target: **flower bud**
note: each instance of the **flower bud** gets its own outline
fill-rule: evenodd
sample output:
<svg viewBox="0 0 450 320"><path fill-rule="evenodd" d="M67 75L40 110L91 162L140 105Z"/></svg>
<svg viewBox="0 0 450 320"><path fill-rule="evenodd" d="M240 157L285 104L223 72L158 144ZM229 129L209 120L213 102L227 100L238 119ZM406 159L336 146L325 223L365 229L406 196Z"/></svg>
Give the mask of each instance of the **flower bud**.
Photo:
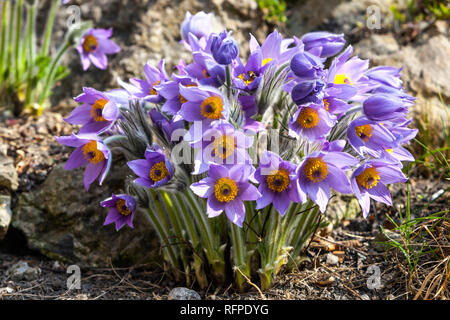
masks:
<svg viewBox="0 0 450 320"><path fill-rule="evenodd" d="M235 40L229 36L229 34L225 31L224 31L218 35L213 35L211 46L211 52L216 62L222 65L229 65L237 57L239 53L239 49L237 44Z"/></svg>
<svg viewBox="0 0 450 320"><path fill-rule="evenodd" d="M344 34L334 34L327 32L312 32L306 34L302 37L302 41L304 44L304 50L309 52L321 58L327 58L335 55L340 52L345 44Z"/></svg>
<svg viewBox="0 0 450 320"><path fill-rule="evenodd" d="M290 66L292 71L296 76L305 80L314 80L320 78L323 74L323 65L319 59L319 58L307 52L303 52L297 54L292 58Z"/></svg>

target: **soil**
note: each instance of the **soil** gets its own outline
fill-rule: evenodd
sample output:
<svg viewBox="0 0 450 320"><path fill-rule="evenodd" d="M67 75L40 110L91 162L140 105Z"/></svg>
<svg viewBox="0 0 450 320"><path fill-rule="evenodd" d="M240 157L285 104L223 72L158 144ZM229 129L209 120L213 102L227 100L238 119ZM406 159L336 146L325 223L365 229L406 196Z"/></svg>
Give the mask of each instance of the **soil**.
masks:
<svg viewBox="0 0 450 320"><path fill-rule="evenodd" d="M274 283L272 288L262 293L255 289L245 294L235 292L232 287L198 291L203 299L362 299L412 299L421 290L420 286L426 276L427 268L422 268L422 278L418 275L415 282L410 280L407 263L398 250L387 250L376 243L380 238L380 227L394 229L388 215L398 224L400 211L405 212L407 201L407 190L405 184L392 186L393 208L378 203L374 209L375 215L365 219L360 216L350 220L344 220L337 228L328 227L318 230L304 253L307 259L292 272L281 274ZM67 290L67 265L49 259L26 248L26 241L19 231L11 228L5 240L0 243L0 299L167 299L170 290L183 284L173 282L165 273L162 265L144 265L127 268L86 268L81 270L81 289ZM26 117L19 119L8 119L0 116L0 142L8 146L7 154L14 159L19 176L19 188L13 196L13 205L18 193L28 192L44 181L48 173L54 165L66 159L70 150L61 146L54 140L53 135L69 135L73 128L64 122L60 113L46 112L40 118ZM449 183L443 177L417 166L410 171L410 182L411 216L418 218L448 209ZM39 267L41 271L39 278L32 281L14 281L5 274L9 267L19 261L25 261L32 267ZM450 256L449 235L449 226L446 221L439 221L432 230L438 230L442 255L421 257L431 264ZM335 266L326 258L331 252L340 260ZM380 271L380 283L374 282L376 271ZM432 202L432 197L438 195L440 190L447 190ZM448 267L444 267L444 272L448 272Z"/></svg>

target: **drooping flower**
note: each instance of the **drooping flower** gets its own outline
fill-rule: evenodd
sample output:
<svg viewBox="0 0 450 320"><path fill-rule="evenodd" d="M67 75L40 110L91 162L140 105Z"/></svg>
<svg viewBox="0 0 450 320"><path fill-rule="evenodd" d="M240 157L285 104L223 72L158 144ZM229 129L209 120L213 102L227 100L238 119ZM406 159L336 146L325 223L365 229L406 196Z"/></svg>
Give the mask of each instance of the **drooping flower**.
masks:
<svg viewBox="0 0 450 320"><path fill-rule="evenodd" d="M291 94L293 101L299 106L310 103L314 103L317 104L322 102L324 98L324 93L323 89L325 84L321 81L301 81L293 87Z"/></svg>
<svg viewBox="0 0 450 320"><path fill-rule="evenodd" d="M398 141L392 133L382 125L376 122L370 120L363 116L349 123L347 134L348 141L358 154L363 156L365 151L366 152L375 157L379 157L381 152L387 148L390 149L397 147Z"/></svg>
<svg viewBox="0 0 450 320"><path fill-rule="evenodd" d="M389 120L397 118L404 118L408 111L408 106L400 99L394 96L385 94L375 94L366 99L363 103L363 111L367 118L374 121L382 121Z"/></svg>
<svg viewBox="0 0 450 320"><path fill-rule="evenodd" d="M319 58L312 54L308 52L300 52L295 55L292 59L290 63L290 67L294 75L304 80L316 80L321 78L324 74L323 65Z"/></svg>
<svg viewBox="0 0 450 320"><path fill-rule="evenodd" d="M330 196L330 187L341 193L347 194L352 193L350 182L344 171L351 166L356 165L359 161L349 154L342 152L322 152L312 154L306 158L297 170L300 188L309 196L311 200L319 206L321 212L325 212Z"/></svg>
<svg viewBox="0 0 450 320"><path fill-rule="evenodd" d="M130 79L130 84L123 82L119 77L118 81L121 86L130 94L132 99L135 98L144 100L153 103L160 103L164 100L163 96L158 93L157 87L162 84L169 79L168 75L166 74L165 67L165 61L161 60L159 64L159 69L147 63L144 66L145 80L134 78Z"/></svg>
<svg viewBox="0 0 450 320"><path fill-rule="evenodd" d="M375 159L367 161L357 169L354 172L351 179L352 189L360 204L363 211L363 216L367 217L370 210L370 198L388 205L392 205L391 195L385 185L398 182L406 182L407 180L397 163L386 160Z"/></svg>
<svg viewBox="0 0 450 320"><path fill-rule="evenodd" d="M82 103L80 106L73 110L69 116L63 120L71 124L82 125L79 133L95 133L99 134L104 132L111 128L119 116L120 115L118 107L113 96L107 92L101 92L94 89L85 87L82 94L73 99L77 102Z"/></svg>
<svg viewBox="0 0 450 320"><path fill-rule="evenodd" d="M300 107L290 120L289 127L289 135L298 139L303 136L312 141L324 139L334 125L336 121L335 117L328 113L321 105L313 104L308 104Z"/></svg>
<svg viewBox="0 0 450 320"><path fill-rule="evenodd" d="M335 55L341 51L345 44L344 34L331 34L333 33L318 31L320 32L314 32L306 33L301 39L304 45L304 50L309 52L321 58L327 58Z"/></svg>
<svg viewBox="0 0 450 320"><path fill-rule="evenodd" d="M112 35L112 28L108 29L91 29L86 32L83 36L80 45L76 48L80 55L83 68L83 70L87 70L92 62L97 68L102 69L106 69L108 61L106 55L118 53L120 51L120 47L115 43L109 39Z"/></svg>
<svg viewBox="0 0 450 320"><path fill-rule="evenodd" d="M212 34L211 50L212 55L216 61L218 63L222 65L227 65L231 64L234 59L236 59L239 53L239 49L236 40L233 39L227 31L224 31L218 35L216 34Z"/></svg>
<svg viewBox="0 0 450 320"><path fill-rule="evenodd" d="M254 171L254 167L247 165L236 165L230 168L224 166L212 164L209 170L209 176L190 186L191 190L198 196L202 198L207 198L207 213L210 218L215 217L225 211L227 218L235 224L241 227L245 218L245 209L243 201L248 201L257 200L261 195L257 188L249 182L249 178Z"/></svg>
<svg viewBox="0 0 450 320"><path fill-rule="evenodd" d="M61 144L76 148L70 156L64 168L66 170L72 170L82 166L86 165L84 176L84 185L87 191L91 185L100 175L99 183L101 186L110 168L112 160L111 152L96 134L81 134L77 135L73 134L70 136L54 137Z"/></svg>
<svg viewBox="0 0 450 320"><path fill-rule="evenodd" d="M159 187L165 185L172 177L174 172L174 168L159 146L155 144L151 147L148 147L145 153L145 159L141 159L130 161L127 164L131 169L139 178L135 179L134 182L139 185L144 187L153 188Z"/></svg>
<svg viewBox="0 0 450 320"><path fill-rule="evenodd" d="M229 167L239 164L251 164L251 160L246 150L253 144L253 137L246 136L243 132L235 129L234 126L224 120L219 120L211 123L211 125L204 133L201 140L192 143L192 147L199 150L194 161L194 170L193 174L199 174L208 170L209 166L213 163Z"/></svg>
<svg viewBox="0 0 450 320"><path fill-rule="evenodd" d="M184 20L181 25L181 35L186 42L189 38L189 32L197 38L208 37L211 32L212 28L211 19L213 13L206 13L202 11L198 12L194 16L187 10Z"/></svg>
<svg viewBox="0 0 450 320"><path fill-rule="evenodd" d="M116 231L119 231L126 223L129 227L134 228L133 224L133 220L136 208L136 202L135 198L129 195L124 194L120 194L116 195L113 193L111 198L109 198L101 202L101 207L111 208L108 213L105 220L104 225L115 223L116 227Z"/></svg>
<svg viewBox="0 0 450 320"><path fill-rule="evenodd" d="M256 171L254 175L255 179L259 182L259 187L258 189L263 196L257 200L257 205L256 209L261 209L272 203L281 215L284 215L291 202L302 203L306 202L306 194L299 188L298 181L298 177L296 173L297 166L288 161L283 161L279 155L269 151L265 151L260 158L260 166Z"/></svg>

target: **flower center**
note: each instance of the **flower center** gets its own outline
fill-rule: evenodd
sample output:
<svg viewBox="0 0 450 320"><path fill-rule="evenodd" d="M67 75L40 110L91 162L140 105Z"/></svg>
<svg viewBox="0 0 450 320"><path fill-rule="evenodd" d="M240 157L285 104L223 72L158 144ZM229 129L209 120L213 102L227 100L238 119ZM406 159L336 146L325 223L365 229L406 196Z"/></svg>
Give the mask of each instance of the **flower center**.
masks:
<svg viewBox="0 0 450 320"><path fill-rule="evenodd" d="M158 85L159 83L160 85L160 81L158 81L152 84L152 86L151 91L150 89L149 95L156 95L158 94L156 90L155 88L154 90L154 86Z"/></svg>
<svg viewBox="0 0 450 320"><path fill-rule="evenodd" d="M219 179L216 183L214 187L215 195L216 199L221 202L229 202L235 199L239 190L234 180L227 178L223 178Z"/></svg>
<svg viewBox="0 0 450 320"><path fill-rule="evenodd" d="M242 73L237 77L244 81L245 84L248 85L252 83L257 77L255 73L256 72L250 71L246 72L248 73Z"/></svg>
<svg viewBox="0 0 450 320"><path fill-rule="evenodd" d="M297 121L303 128L309 129L315 127L319 122L319 117L317 113L314 109L310 107L306 107L301 110L298 116Z"/></svg>
<svg viewBox="0 0 450 320"><path fill-rule="evenodd" d="M262 63L262 67L263 66L272 61L272 58L265 58L267 59L263 59Z"/></svg>
<svg viewBox="0 0 450 320"><path fill-rule="evenodd" d="M220 157L223 159L227 158L233 154L235 149L236 149L236 142L234 137L232 136L224 135L220 137L222 138L218 138L213 141L213 151L215 156Z"/></svg>
<svg viewBox="0 0 450 320"><path fill-rule="evenodd" d="M105 106L108 102L108 100L104 99L98 99L100 100L96 100L94 104L92 106L91 113L90 111L91 116L96 122L107 121L102 115L102 112Z"/></svg>
<svg viewBox="0 0 450 320"><path fill-rule="evenodd" d="M358 137L365 142L369 142L368 141L372 135L372 130L373 132L372 126L368 124L364 125L355 127L355 131Z"/></svg>
<svg viewBox="0 0 450 320"><path fill-rule="evenodd" d="M153 165L150 171L149 177L155 182L157 182L163 179L169 175L168 169L163 161L162 161Z"/></svg>
<svg viewBox="0 0 450 320"><path fill-rule="evenodd" d="M391 154L393 153L393 149L385 149L385 151Z"/></svg>
<svg viewBox="0 0 450 320"><path fill-rule="evenodd" d="M92 35L87 35L84 40L82 45L84 50L87 52L91 53L97 50L98 46L98 42L96 38Z"/></svg>
<svg viewBox="0 0 450 320"><path fill-rule="evenodd" d="M327 176L328 175L328 171L327 164L319 157L315 157L317 158L309 158L304 166L304 173L308 179L314 182L320 182L324 180Z"/></svg>
<svg viewBox="0 0 450 320"><path fill-rule="evenodd" d="M328 112L329 110L329 103L327 99L325 99L327 98L323 99L324 107Z"/></svg>
<svg viewBox="0 0 450 320"><path fill-rule="evenodd" d="M356 177L356 180L358 184L366 189L370 189L378 184L378 182L380 179L380 177L375 167L371 167L366 169Z"/></svg>
<svg viewBox="0 0 450 320"><path fill-rule="evenodd" d="M102 151L98 150L97 147L97 141L93 140L83 146L82 149L86 160L93 164L97 164L103 161L104 161L105 157Z"/></svg>
<svg viewBox="0 0 450 320"><path fill-rule="evenodd" d="M118 199L116 203L116 207L121 214L125 216L129 216L131 214L131 210L126 206L126 201L123 199Z"/></svg>
<svg viewBox="0 0 450 320"><path fill-rule="evenodd" d="M203 117L211 119L218 119L222 117L223 104L222 99L218 96L211 96L204 100L200 107L201 107L201 111L200 111Z"/></svg>
<svg viewBox="0 0 450 320"><path fill-rule="evenodd" d="M266 179L268 187L272 190L277 192L281 192L285 190L286 190L289 185L290 181L289 174L285 169L278 169L280 170L275 170L270 173Z"/></svg>
<svg viewBox="0 0 450 320"><path fill-rule="evenodd" d="M204 77L206 78L210 78L211 76L207 70L208 69L203 69L203 73L202 71Z"/></svg>
<svg viewBox="0 0 450 320"><path fill-rule="evenodd" d="M353 84L350 79L346 74L338 74L335 76L334 83L335 84L346 84L353 85Z"/></svg>

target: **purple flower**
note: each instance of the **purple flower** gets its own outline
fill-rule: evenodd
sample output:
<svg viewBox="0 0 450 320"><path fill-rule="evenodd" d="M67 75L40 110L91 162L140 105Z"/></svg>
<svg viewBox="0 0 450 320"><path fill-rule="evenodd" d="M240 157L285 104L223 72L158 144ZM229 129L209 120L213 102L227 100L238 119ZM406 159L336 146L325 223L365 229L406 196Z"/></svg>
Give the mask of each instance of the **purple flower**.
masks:
<svg viewBox="0 0 450 320"><path fill-rule="evenodd" d="M262 45L260 46L258 42L253 35L250 35L250 52L261 51L263 61L262 62L263 66L270 62L274 61L275 65L281 65L289 61L295 54L300 52L303 47L303 43L296 38L292 39L283 39L282 35L276 30L269 34Z"/></svg>
<svg viewBox="0 0 450 320"><path fill-rule="evenodd" d="M174 172L174 168L163 152L163 150L157 145L153 145L152 147L148 147L145 153L145 159L140 159L128 162L127 164L136 175L140 177L133 181L140 186L151 188L159 187L166 184L172 177Z"/></svg>
<svg viewBox="0 0 450 320"><path fill-rule="evenodd" d="M321 58L327 58L335 55L341 51L345 44L344 34L334 34L327 32L311 32L304 35L301 39L304 44L304 50L309 52Z"/></svg>
<svg viewBox="0 0 450 320"><path fill-rule="evenodd" d="M376 160L368 160L355 171L352 176L351 181L352 188L362 208L364 217L368 216L370 209L370 198L388 205L392 205L391 195L385 185L398 182L405 182L407 179L402 172L398 164L385 160Z"/></svg>
<svg viewBox="0 0 450 320"><path fill-rule="evenodd" d="M209 217L215 217L224 211L229 220L241 227L245 218L245 209L243 201L251 201L256 200L262 196L256 187L248 182L249 178L254 171L254 167L247 165L236 165L228 169L224 166L214 164L210 166L209 176L190 186L191 190L197 195L202 198L207 198L207 213Z"/></svg>
<svg viewBox="0 0 450 320"><path fill-rule="evenodd" d="M404 104L402 100L391 95L383 94L375 94L368 98L363 102L363 111L367 118L371 120L378 121L382 121L389 120L406 116L408 111L408 107Z"/></svg>
<svg viewBox="0 0 450 320"><path fill-rule="evenodd" d="M246 65L243 65L238 57L238 62L233 71L234 76L233 79L233 83L238 89L245 90L252 90L257 89L261 80L263 74L266 69L271 63L263 65L263 61L261 51L257 50L250 55Z"/></svg>
<svg viewBox="0 0 450 320"><path fill-rule="evenodd" d="M211 35L212 39L211 46L211 52L216 62L222 65L229 65L235 59L236 59L239 53L239 49L237 43L230 35L230 34L224 31L218 35L214 34Z"/></svg>
<svg viewBox="0 0 450 320"><path fill-rule="evenodd" d="M290 121L289 126L289 135L298 139L303 136L312 141L324 139L334 125L336 121L335 117L329 114L322 105L310 104L305 106L301 106L293 116Z"/></svg>
<svg viewBox="0 0 450 320"><path fill-rule="evenodd" d="M398 142L395 136L387 129L382 125L376 122L370 120L363 116L351 122L347 130L347 135L348 141L358 154L362 157L365 151L375 157L380 157L380 151L387 149L397 147Z"/></svg>
<svg viewBox="0 0 450 320"><path fill-rule="evenodd" d="M317 104L323 102L324 90L323 92L324 83L320 81L300 81L292 90L291 95L294 102L298 105L303 105L309 103L313 103Z"/></svg>
<svg viewBox="0 0 450 320"><path fill-rule="evenodd" d="M109 39L112 35L112 28L108 29L91 29L86 32L83 36L80 45L76 48L80 55L83 68L83 70L87 70L92 62L97 68L102 69L106 69L107 65L107 54L114 54L120 52L120 47Z"/></svg>
<svg viewBox="0 0 450 320"><path fill-rule="evenodd" d="M158 86L158 93L166 99L165 104L161 107L161 111L169 114L173 115L177 114L180 110L182 105L188 101L180 92L181 86L190 87L197 87L198 85L194 80L187 76L181 76L173 75L173 81L168 81Z"/></svg>
<svg viewBox="0 0 450 320"><path fill-rule="evenodd" d="M296 54L292 59L290 63L290 67L294 75L304 80L311 80L320 79L324 73L323 69L323 65L319 58L313 55L308 52L302 52Z"/></svg>
<svg viewBox="0 0 450 320"><path fill-rule="evenodd" d="M312 154L306 158L297 170L297 174L299 178L300 189L304 191L311 199L315 203L319 206L321 212L325 212L330 196L330 187L342 193L352 193L350 182L344 171L351 166L356 165L359 161L349 154L342 152L322 152Z"/></svg>
<svg viewBox="0 0 450 320"><path fill-rule="evenodd" d="M399 90L401 90L403 86L400 77L400 73L401 69L393 67L385 66L374 67L370 69L366 72L366 76L372 81L384 86L387 86Z"/></svg>
<svg viewBox="0 0 450 320"><path fill-rule="evenodd" d="M251 160L246 150L253 144L253 138L247 136L242 132L237 130L229 123L224 120L213 121L209 128L204 133L201 140L192 143L193 148L200 149L197 153L194 163L194 170L193 174L199 174L208 170L210 164L214 163L229 167L238 164L251 164Z"/></svg>
<svg viewBox="0 0 450 320"><path fill-rule="evenodd" d="M116 231L118 231L126 224L133 228L133 220L136 208L136 201L134 197L124 194L120 194L118 195L112 194L112 197L105 200L101 202L101 206L111 208L108 213L105 220L104 225L107 225L112 223L116 223Z"/></svg>
<svg viewBox="0 0 450 320"><path fill-rule="evenodd" d="M85 87L82 94L76 97L74 100L82 104L71 112L71 114L66 118L64 120L69 123L79 125L83 125L79 133L95 133L99 134L111 128L112 126L119 116L119 110L116 103L108 93L101 92L94 89Z"/></svg>
<svg viewBox="0 0 450 320"><path fill-rule="evenodd" d="M296 173L297 166L288 161L284 161L276 154L269 151L265 151L260 158L260 166L256 171L254 177L259 183L259 189L258 189L263 196L257 200L257 205L256 209L261 209L272 203L281 215L284 215L291 202L302 203L306 202L306 195L299 189L298 180Z"/></svg>
<svg viewBox="0 0 450 320"><path fill-rule="evenodd" d="M181 118L176 120L175 116L172 120L167 119L164 115L155 108L154 108L149 111L149 115L152 121L158 128L162 130L168 141L174 142L178 142L177 136L171 137L175 130L182 129L184 133L184 122ZM176 140L172 140L172 138L175 139Z"/></svg>
<svg viewBox="0 0 450 320"><path fill-rule="evenodd" d="M189 37L189 33L193 34L197 38L208 37L211 32L212 28L211 21L212 13L206 13L202 11L198 12L194 15L193 15L188 11L185 16L185 18L181 25L181 33L184 40L188 41Z"/></svg>
<svg viewBox="0 0 450 320"><path fill-rule="evenodd" d="M82 166L86 165L84 176L84 185L87 191L89 190L89 186L100 176L99 184L102 184L110 168L112 160L111 154L109 150L106 146L96 134L83 134L77 135L73 134L70 136L55 137L58 142L64 145L76 148L70 156L64 168L66 170L72 170Z"/></svg>
<svg viewBox="0 0 450 320"><path fill-rule="evenodd" d="M198 80L199 83L203 85L210 86L218 87L222 85L225 79L225 68L214 60L212 56L203 52L194 52L193 57L194 63L188 65L183 68L186 74L193 78Z"/></svg>
<svg viewBox="0 0 450 320"><path fill-rule="evenodd" d="M157 87L162 84L169 79L168 75L166 74L164 65L166 61L161 60L159 64L159 69L147 63L144 66L145 80L139 79L134 78L130 79L130 84L123 82L119 77L118 81L121 86L131 95L131 98L143 99L144 100L153 103L160 103L165 99L158 93Z"/></svg>

